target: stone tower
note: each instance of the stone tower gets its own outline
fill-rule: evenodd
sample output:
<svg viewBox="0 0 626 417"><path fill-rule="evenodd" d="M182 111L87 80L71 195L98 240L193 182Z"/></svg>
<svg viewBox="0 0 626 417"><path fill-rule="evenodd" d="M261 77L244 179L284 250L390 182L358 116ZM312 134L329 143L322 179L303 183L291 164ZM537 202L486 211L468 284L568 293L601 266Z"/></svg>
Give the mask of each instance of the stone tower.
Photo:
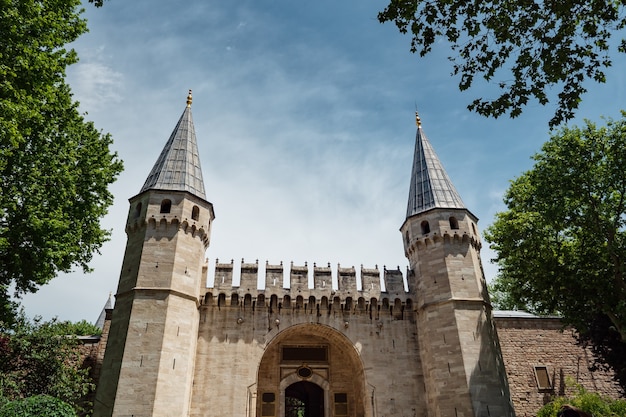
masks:
<svg viewBox="0 0 626 417"><path fill-rule="evenodd" d="M203 272L205 252L209 244L210 229L214 216L212 204L206 199L191 111L191 94L190 90L185 109L140 192L130 199L130 207L126 226L127 244L118 286L110 331L94 408L94 416L184 416L189 414L199 320L198 310L206 284Z"/></svg>
<svg viewBox="0 0 626 417"><path fill-rule="evenodd" d="M478 219L466 208L424 133L416 113L417 131L406 220L401 228L406 256L410 264L409 286L415 290L419 346L426 392L428 417L465 417L510 416L514 415L483 273L479 252L481 244L476 224Z"/></svg>

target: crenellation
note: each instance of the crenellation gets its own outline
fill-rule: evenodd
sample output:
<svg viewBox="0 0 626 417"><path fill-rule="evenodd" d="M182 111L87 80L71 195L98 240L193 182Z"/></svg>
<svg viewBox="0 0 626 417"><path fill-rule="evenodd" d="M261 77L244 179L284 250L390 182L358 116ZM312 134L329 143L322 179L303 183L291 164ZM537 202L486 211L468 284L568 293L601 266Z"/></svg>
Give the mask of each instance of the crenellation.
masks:
<svg viewBox="0 0 626 417"><path fill-rule="evenodd" d="M404 284L404 278L402 273L400 269L394 270L389 270L384 267L384 272L385 292L395 297L405 293Z"/></svg>
<svg viewBox="0 0 626 417"><path fill-rule="evenodd" d="M357 291L357 276L355 268L353 266L348 268L342 268L338 263L337 270L337 290L346 295L349 294L355 294Z"/></svg>
<svg viewBox="0 0 626 417"><path fill-rule="evenodd" d="M295 296L302 294L308 294L309 287L308 280L308 274L309 272L307 264L303 266L294 266L292 262L289 277L289 288L291 292Z"/></svg>
<svg viewBox="0 0 626 417"><path fill-rule="evenodd" d="M225 300L220 305L230 305L234 294L241 302L247 294L258 305L270 302L273 295L282 308L289 308L300 296L303 303L310 304L309 299L316 300L314 304L320 304L325 297L331 305L336 304L337 308L343 311L347 302L350 309L355 310L360 298L364 310L370 305L373 299L379 301L388 299L387 303L393 307L396 299L402 304L414 298L405 288L405 278L413 273L407 269L405 274L399 268L379 270L377 265L373 268L342 267L339 263L335 269L329 263L322 267L315 262L311 268L307 262L302 265L295 265L292 261L286 269L284 264L270 264L267 260L262 266L257 262L247 263L242 259L240 268L236 268L234 262L222 263L216 258L213 284L208 287L206 293L211 295L217 304L217 297L221 294ZM288 275L289 287L284 287L284 278ZM381 287L381 279L385 280L385 291ZM310 285L310 277L312 273L313 288ZM205 304L211 301L206 299Z"/></svg>
<svg viewBox="0 0 626 417"><path fill-rule="evenodd" d="M219 260L216 260L215 271L213 286L216 290L227 290L233 287L233 268L234 264L231 259L231 263L219 263Z"/></svg>
<svg viewBox="0 0 626 417"><path fill-rule="evenodd" d="M328 290L332 288L332 268L329 262L326 267L314 265L313 280L313 288L317 291L321 291Z"/></svg>
<svg viewBox="0 0 626 417"><path fill-rule="evenodd" d="M241 267L240 271L241 271L239 287L242 291L252 292L257 289L258 283L257 285L259 271L259 267L258 260L254 263L244 263L244 260L242 259Z"/></svg>

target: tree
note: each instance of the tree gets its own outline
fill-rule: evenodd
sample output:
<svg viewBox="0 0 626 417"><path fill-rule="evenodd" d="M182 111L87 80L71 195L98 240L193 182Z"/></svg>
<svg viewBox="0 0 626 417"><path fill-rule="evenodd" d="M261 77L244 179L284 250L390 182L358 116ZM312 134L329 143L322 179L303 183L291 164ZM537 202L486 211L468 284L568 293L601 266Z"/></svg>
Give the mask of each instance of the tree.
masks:
<svg viewBox="0 0 626 417"><path fill-rule="evenodd" d="M99 226L113 199L107 188L122 170L122 163L110 149L111 137L100 132L80 114L65 79L67 66L78 61L75 51L65 46L87 31L86 21L80 17L80 0L0 0L0 119L0 266L0 313L12 312L8 303L10 287L16 296L35 291L61 272L69 272L75 265L89 272L88 263L110 233Z"/></svg>
<svg viewBox="0 0 626 417"><path fill-rule="evenodd" d="M618 374L622 386L626 388L626 353L626 334L626 129L626 111L621 120L608 120L605 126L599 127L588 121L584 127L564 128L552 136L539 153L534 156L535 163L532 169L513 180L504 198L507 210L497 214L494 223L486 229L485 238L495 252L499 271L494 287L507 294L508 299L517 306L539 314L556 313L561 315L565 324L574 326L580 333L582 339L591 342L601 356L604 347L617 354L605 355L600 359L608 360Z"/></svg>
<svg viewBox="0 0 626 417"><path fill-rule="evenodd" d="M78 412L90 407L84 401L86 395L96 388L89 374L89 369L83 366L83 356L79 349L80 341L74 336L65 332L74 326L67 322L59 322L55 320L44 322L37 318L31 322L22 314L17 316L16 324L12 329L0 327L0 397L13 401L38 395L46 395L57 398L70 405Z"/></svg>
<svg viewBox="0 0 626 417"><path fill-rule="evenodd" d="M562 397L558 397L554 399L539 410L537 417L551 417L564 416L562 417L581 415L600 417L617 417L626 415L626 400L615 400L601 396L595 393L587 392L582 386L577 387L578 392L572 398ZM573 412L567 413L566 410L577 411Z"/></svg>
<svg viewBox="0 0 626 417"><path fill-rule="evenodd" d="M501 95L494 99L476 98L467 108L485 116L497 117L508 112L512 118L520 115L523 107L532 99L545 106L549 101L548 91L554 88L559 89L557 109L549 124L554 127L571 118L585 92L584 81L590 79L601 83L605 82L605 69L611 65L610 52L611 35L626 27L625 2L600 0L542 1L524 0L520 1L500 0L477 1L447 0L390 0L389 4L378 16L380 23L393 21L401 33L412 32L411 51L424 56L430 52L435 43L448 43L452 51L453 75L460 76L459 88L463 91L471 87L478 76L499 89ZM622 39L617 51L626 53L626 40Z"/></svg>
<svg viewBox="0 0 626 417"><path fill-rule="evenodd" d="M9 402L4 406L0 408L0 417L28 417L35 416L58 417L76 417L76 414L70 405L56 398L45 395L39 395Z"/></svg>

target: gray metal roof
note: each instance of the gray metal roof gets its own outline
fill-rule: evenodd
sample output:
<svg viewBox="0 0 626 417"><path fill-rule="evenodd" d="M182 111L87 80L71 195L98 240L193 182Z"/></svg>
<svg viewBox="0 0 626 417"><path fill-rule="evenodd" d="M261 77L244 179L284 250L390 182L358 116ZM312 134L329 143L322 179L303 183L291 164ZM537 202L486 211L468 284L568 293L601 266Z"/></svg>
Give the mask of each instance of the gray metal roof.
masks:
<svg viewBox="0 0 626 417"><path fill-rule="evenodd" d="M152 189L182 191L186 191L206 200L204 185L194 126L191 111L191 90L187 100L187 106L184 111L143 186L141 192Z"/></svg>
<svg viewBox="0 0 626 417"><path fill-rule="evenodd" d="M101 329L103 329L106 317L106 311L107 309L111 309L113 308L112 299L112 295L110 292L109 295L108 299L99 316L95 324L95 326Z"/></svg>
<svg viewBox="0 0 626 417"><path fill-rule="evenodd" d="M411 178L407 212L407 218L434 208L465 208L464 204L446 172L441 162L437 156L429 141L423 132L419 118L416 113L416 118L418 127L417 131L414 157Z"/></svg>

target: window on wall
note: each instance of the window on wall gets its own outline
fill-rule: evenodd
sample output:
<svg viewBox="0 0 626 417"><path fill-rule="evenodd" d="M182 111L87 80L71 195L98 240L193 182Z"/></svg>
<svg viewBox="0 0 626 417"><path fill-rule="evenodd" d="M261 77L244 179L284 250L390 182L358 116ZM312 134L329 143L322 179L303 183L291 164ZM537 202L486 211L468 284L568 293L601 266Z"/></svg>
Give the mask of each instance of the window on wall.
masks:
<svg viewBox="0 0 626 417"><path fill-rule="evenodd" d="M534 367L535 375L537 383L539 390L549 390L553 389L548 370L546 366L539 365Z"/></svg>
<svg viewBox="0 0 626 417"><path fill-rule="evenodd" d="M275 400L276 396L275 393L266 392L262 394L262 404L261 415L264 417L270 417L275 416Z"/></svg>
<svg viewBox="0 0 626 417"><path fill-rule="evenodd" d="M193 206L192 211L192 219L196 221L199 220L199 207L197 206Z"/></svg>
<svg viewBox="0 0 626 417"><path fill-rule="evenodd" d="M430 229L429 222L425 220L421 222L421 232L422 234L426 234L430 233Z"/></svg>
<svg viewBox="0 0 626 417"><path fill-rule="evenodd" d="M455 216L451 216L449 219L450 228L453 229L459 229L459 226L458 221Z"/></svg>
<svg viewBox="0 0 626 417"><path fill-rule="evenodd" d="M348 401L346 393L334 393L334 416L348 416Z"/></svg>
<svg viewBox="0 0 626 417"><path fill-rule="evenodd" d="M160 213L170 213L171 209L171 200L167 199L164 199L161 203Z"/></svg>
<svg viewBox="0 0 626 417"><path fill-rule="evenodd" d="M289 362L293 361L302 362L328 362L328 346L306 346L282 346L281 358L282 362Z"/></svg>

